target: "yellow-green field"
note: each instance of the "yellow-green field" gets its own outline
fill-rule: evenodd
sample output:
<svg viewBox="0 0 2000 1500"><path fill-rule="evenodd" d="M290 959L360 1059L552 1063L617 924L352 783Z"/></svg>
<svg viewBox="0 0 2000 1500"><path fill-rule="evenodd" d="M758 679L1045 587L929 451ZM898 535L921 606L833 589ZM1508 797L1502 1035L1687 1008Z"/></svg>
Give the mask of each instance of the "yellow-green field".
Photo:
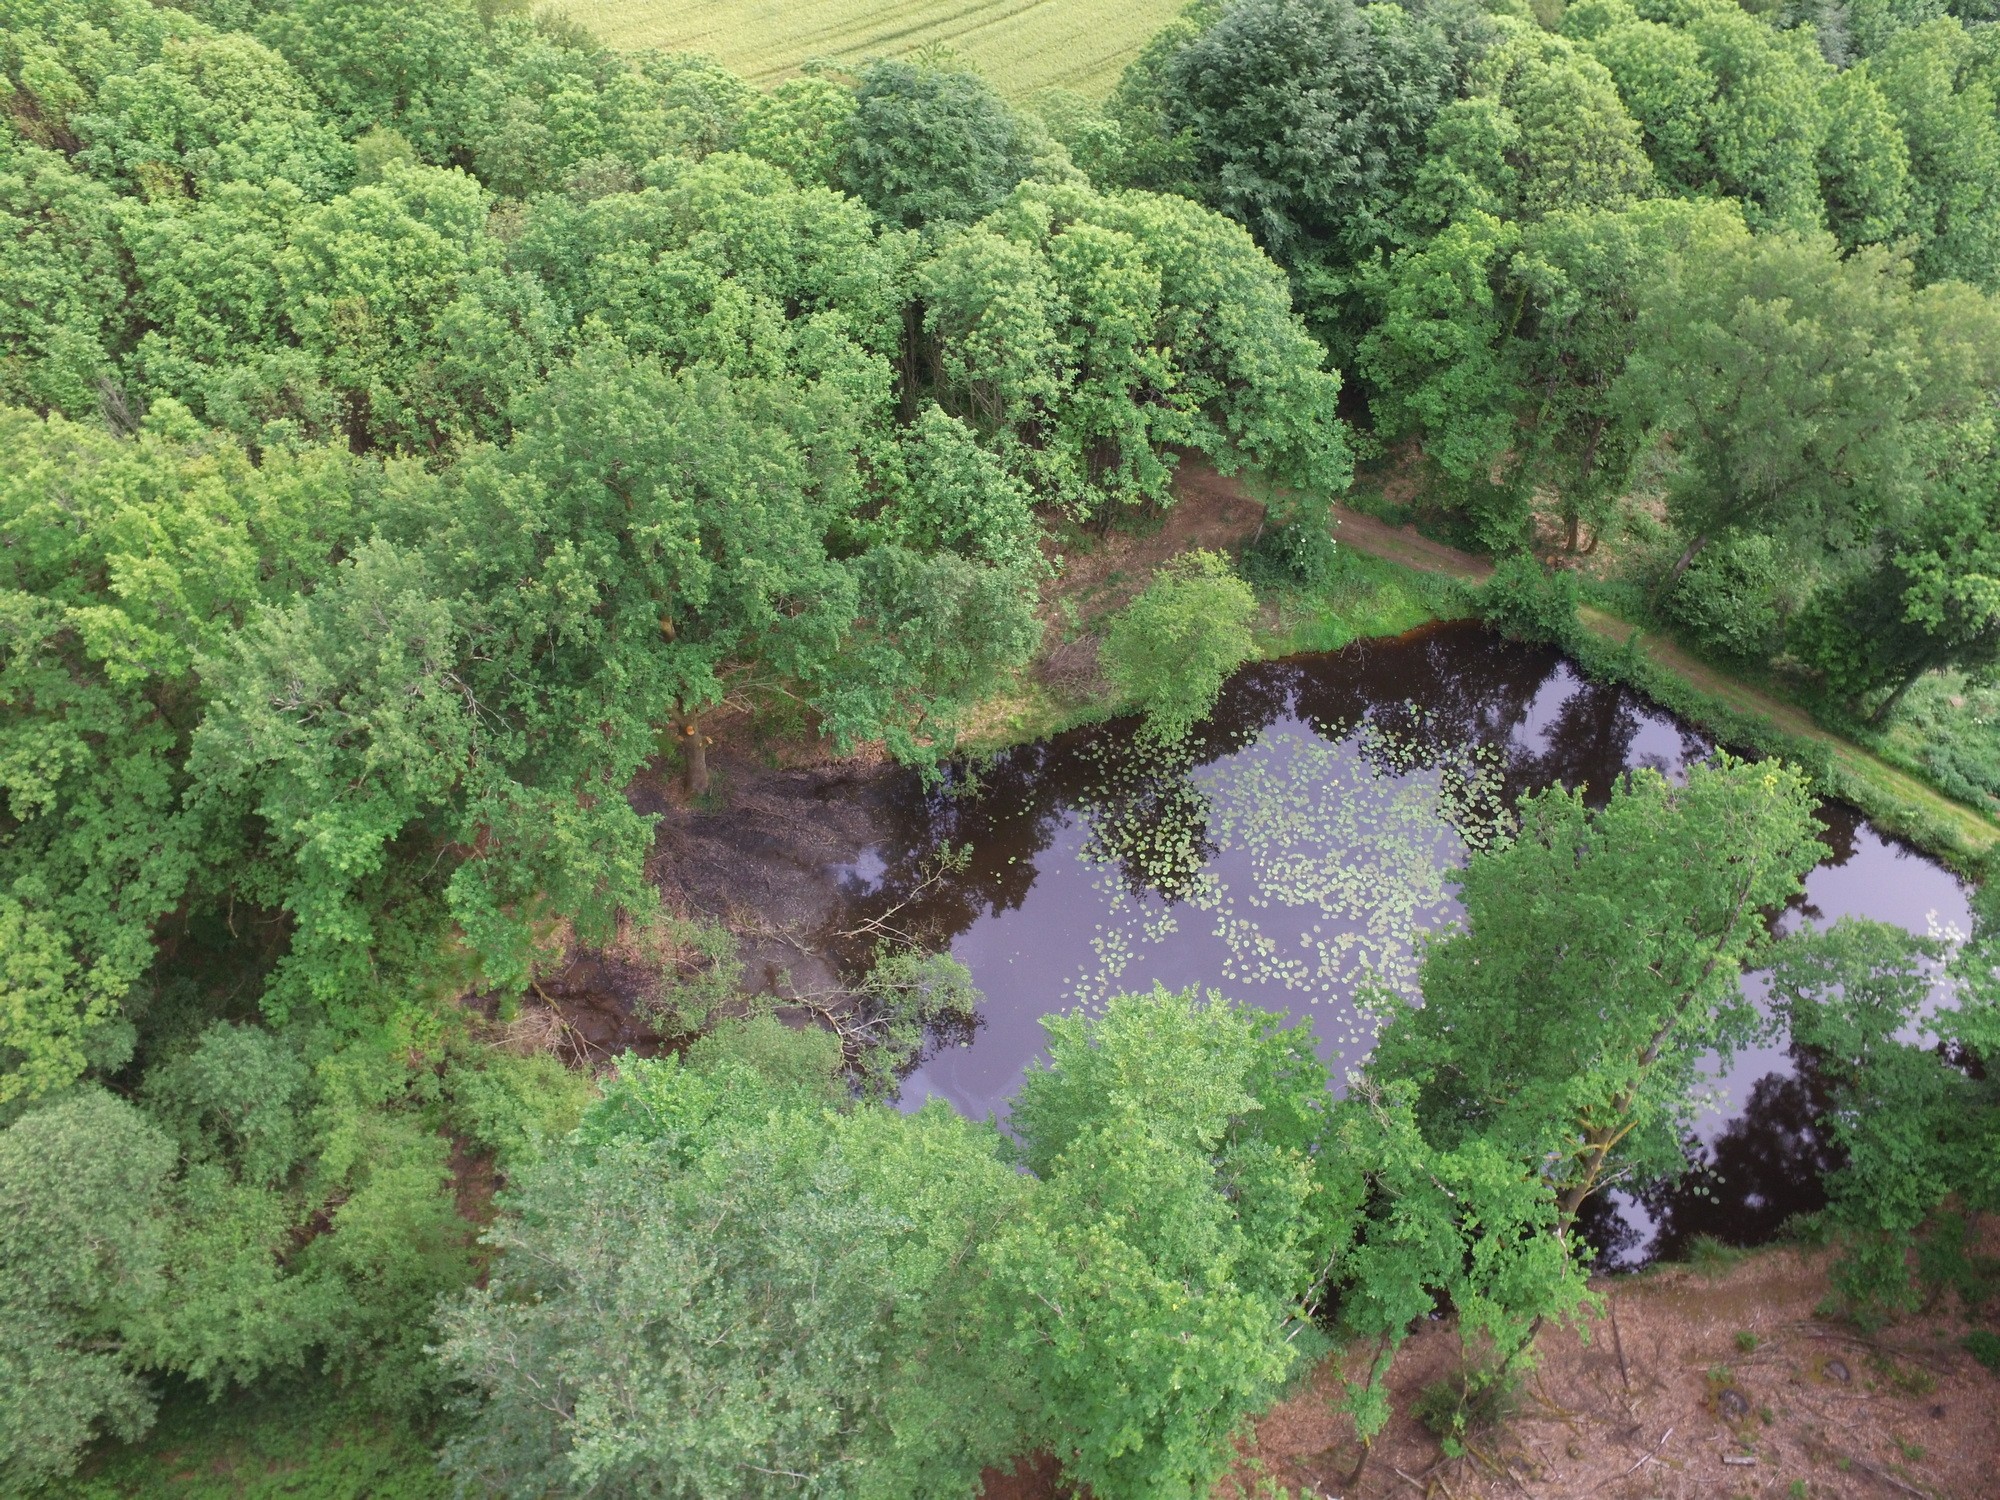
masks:
<svg viewBox="0 0 2000 1500"><path fill-rule="evenodd" d="M850 63L874 56L895 56L939 42L972 63L1001 91L1019 97L1053 86L1099 96L1109 92L1124 67L1156 31L1178 13L1183 0L555 0L555 4L614 46L706 53L753 82L769 84L816 57Z"/></svg>

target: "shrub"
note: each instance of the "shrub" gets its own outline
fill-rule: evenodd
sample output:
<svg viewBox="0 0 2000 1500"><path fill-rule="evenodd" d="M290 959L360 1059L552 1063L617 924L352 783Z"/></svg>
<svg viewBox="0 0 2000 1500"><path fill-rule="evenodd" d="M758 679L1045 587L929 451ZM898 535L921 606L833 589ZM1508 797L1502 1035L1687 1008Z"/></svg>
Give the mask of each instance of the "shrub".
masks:
<svg viewBox="0 0 2000 1500"><path fill-rule="evenodd" d="M557 1058L544 1053L523 1057L495 1050L483 1051L480 1066L454 1065L446 1075L451 1124L462 1134L492 1152L501 1171L508 1172L538 1155L547 1141L560 1138L575 1126L596 1092L590 1076L565 1068Z"/></svg>
<svg viewBox="0 0 2000 1500"><path fill-rule="evenodd" d="M1489 1370L1464 1369L1425 1385L1412 1404L1412 1414L1428 1430L1443 1441L1448 1453L1462 1452L1462 1440L1495 1428L1511 1414L1515 1387L1504 1375Z"/></svg>
<svg viewBox="0 0 2000 1500"><path fill-rule="evenodd" d="M1477 602L1482 619L1510 639L1565 643L1575 634L1579 587L1574 573L1548 570L1527 553L1517 553L1501 559L1489 581L1480 589Z"/></svg>
<svg viewBox="0 0 2000 1500"><path fill-rule="evenodd" d="M0 1134L0 1490L21 1495L73 1467L79 1450L100 1432L133 1440L152 1423L153 1397L121 1350L122 1332L161 1291L163 1186L175 1159L172 1144L137 1108L99 1089L86 1088L27 1113Z"/></svg>
<svg viewBox="0 0 2000 1500"><path fill-rule="evenodd" d="M1979 1364L2000 1376L2000 1336L1988 1330L1980 1329L1967 1334L1961 1343Z"/></svg>
<svg viewBox="0 0 2000 1500"><path fill-rule="evenodd" d="M1763 659L1775 648L1780 621L1781 563L1771 538L1757 533L1725 539L1707 548L1685 572L1665 603L1666 614L1692 632L1699 643L1727 656L1745 660Z"/></svg>
<svg viewBox="0 0 2000 1500"><path fill-rule="evenodd" d="M1148 589L1114 620L1101 653L1105 669L1122 698L1145 713L1144 735L1161 744L1179 743L1213 707L1225 680L1252 652L1250 625L1257 607L1254 594L1221 554L1197 549L1166 563Z"/></svg>
<svg viewBox="0 0 2000 1500"><path fill-rule="evenodd" d="M1243 573L1252 583L1265 588L1294 588L1317 592L1329 587L1336 581L1341 555L1331 532L1330 501L1319 496L1294 496L1283 509L1273 505L1271 518L1245 550L1243 558Z"/></svg>

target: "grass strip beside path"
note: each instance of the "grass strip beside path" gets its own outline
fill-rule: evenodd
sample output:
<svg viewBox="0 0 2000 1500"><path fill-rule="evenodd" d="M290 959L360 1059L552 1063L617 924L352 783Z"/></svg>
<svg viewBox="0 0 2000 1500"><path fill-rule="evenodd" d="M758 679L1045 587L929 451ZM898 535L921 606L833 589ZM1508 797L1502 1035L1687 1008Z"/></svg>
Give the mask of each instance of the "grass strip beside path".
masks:
<svg viewBox="0 0 2000 1500"><path fill-rule="evenodd" d="M1667 705L1731 739L1760 720L1775 732L1757 736L1759 748L1784 753L1786 740L1818 746L1836 772L1830 791L1861 806L1874 819L1970 869L1984 864L2000 842L2000 824L1819 724L1803 708L1770 695L1703 662L1670 639L1587 604L1578 610L1582 630L1613 653L1640 656L1651 669L1683 686ZM1360 552L1474 584L1483 582L1492 572L1491 562L1370 516L1336 505L1339 541ZM1704 701L1724 711L1720 714L1702 712Z"/></svg>

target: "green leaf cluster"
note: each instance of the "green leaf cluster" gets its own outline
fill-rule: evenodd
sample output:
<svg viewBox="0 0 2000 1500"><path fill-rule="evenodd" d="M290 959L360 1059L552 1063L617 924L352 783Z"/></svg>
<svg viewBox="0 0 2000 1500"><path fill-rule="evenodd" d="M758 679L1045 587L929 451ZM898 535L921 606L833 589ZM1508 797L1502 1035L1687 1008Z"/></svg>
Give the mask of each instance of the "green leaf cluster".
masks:
<svg viewBox="0 0 2000 1500"><path fill-rule="evenodd" d="M1101 651L1104 667L1122 698L1145 714L1144 734L1164 746L1182 741L1213 707L1227 677L1252 653L1250 626L1256 610L1255 596L1222 555L1196 549L1168 563L1145 591L1114 618Z"/></svg>
<svg viewBox="0 0 2000 1500"><path fill-rule="evenodd" d="M497 1150L504 1171L518 1171L573 1124L592 1086L543 1059L441 1048L439 1064L415 1065L381 1045L337 1047L324 1028L271 1029L181 1013L199 1029L164 1032L130 1099L89 1084L35 1103L0 1131L0 1268L6 1275L0 1298L0 1476L20 1494L68 1473L94 1437L137 1439L150 1427L163 1376L219 1399L288 1383L390 1414L407 1430L420 1430L439 1407L440 1375L428 1355L433 1302L472 1279L471 1228L457 1211L445 1129Z"/></svg>
<svg viewBox="0 0 2000 1500"><path fill-rule="evenodd" d="M678 744L695 794L706 786L704 717L787 700L840 749L871 741L925 765L950 751L963 715L1039 647L1043 520L1172 503L1171 471L1188 449L1330 491L1348 476L1338 377L1292 310L1287 281L1235 224L1184 199L1094 190L1048 137L972 75L931 61L873 63L849 80L814 74L764 94L703 59L608 50L568 23L451 3L412 19L399 3L155 6L135 0L21 0L6 11L0 136L1 408L0 563L0 1108L124 1064L166 927L230 934L201 942L253 970L264 1014L370 1034L468 982L518 992L552 926L592 942L653 903L641 873L650 830L622 793L642 765Z"/></svg>

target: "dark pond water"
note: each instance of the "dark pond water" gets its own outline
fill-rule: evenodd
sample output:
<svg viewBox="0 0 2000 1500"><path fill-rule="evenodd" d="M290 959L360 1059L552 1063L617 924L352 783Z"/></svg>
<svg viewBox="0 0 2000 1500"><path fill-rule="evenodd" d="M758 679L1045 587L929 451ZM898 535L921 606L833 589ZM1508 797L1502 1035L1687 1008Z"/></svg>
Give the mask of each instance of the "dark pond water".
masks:
<svg viewBox="0 0 2000 1500"><path fill-rule="evenodd" d="M1471 623L1451 623L1330 654L1246 667L1183 757L1141 750L1125 720L1017 748L928 790L912 776L891 791L891 838L837 869L854 915L875 915L964 961L986 998L976 1026L942 1038L904 1084L906 1106L940 1095L974 1117L999 1114L1043 1045L1039 1017L1128 989L1196 984L1310 1021L1337 1079L1368 1054L1375 1023L1354 1001L1363 986L1415 998L1414 937L1457 917L1445 878L1520 793L1559 782L1600 799L1621 770L1649 765L1671 774L1713 749L1706 738L1627 690L1590 683L1553 651L1505 642ZM1626 1266L1677 1253L1697 1233L1747 1245L1769 1237L1789 1214L1818 1206L1828 1150L1814 1132L1814 1079L1783 1046L1740 1055L1726 1072L1711 1068L1712 1093L1688 1146L1696 1169L1675 1189L1604 1199L1588 1226L1607 1264ZM1782 924L1826 923L1852 913L1920 930L1969 930L1967 891L1945 867L1878 834L1851 810L1831 803L1820 812L1830 853ZM940 867L939 849L965 851L955 868Z"/></svg>

